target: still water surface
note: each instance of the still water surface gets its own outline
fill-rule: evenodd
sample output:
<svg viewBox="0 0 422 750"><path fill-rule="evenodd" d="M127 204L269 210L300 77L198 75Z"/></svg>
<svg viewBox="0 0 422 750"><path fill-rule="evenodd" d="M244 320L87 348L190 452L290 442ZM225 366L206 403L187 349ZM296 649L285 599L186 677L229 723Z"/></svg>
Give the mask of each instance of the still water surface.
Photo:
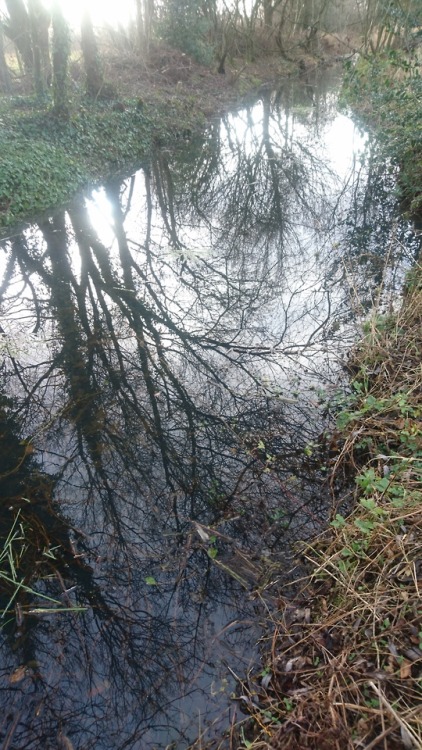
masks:
<svg viewBox="0 0 422 750"><path fill-rule="evenodd" d="M394 171L377 159L377 147L337 107L338 85L326 75L318 80L286 84L239 111L212 122L203 137L171 150L159 147L145 166L130 178L116 179L4 240L0 249L2 474L0 478L3 513L22 520L31 570L22 565L29 588L54 599L51 608L83 607L81 612L48 613L49 603L29 592L16 604L3 595L4 625L2 634L0 735L5 749L70 748L85 750L184 748L202 731L206 740L242 716L236 701L229 701L235 686L228 667L243 676L257 663L259 627L276 600L277 583L290 564L292 542L324 529L331 506L316 445L324 425L324 402L338 389L342 362L355 334L355 323L372 304L381 281L394 289L417 250L417 240L395 212Z"/></svg>

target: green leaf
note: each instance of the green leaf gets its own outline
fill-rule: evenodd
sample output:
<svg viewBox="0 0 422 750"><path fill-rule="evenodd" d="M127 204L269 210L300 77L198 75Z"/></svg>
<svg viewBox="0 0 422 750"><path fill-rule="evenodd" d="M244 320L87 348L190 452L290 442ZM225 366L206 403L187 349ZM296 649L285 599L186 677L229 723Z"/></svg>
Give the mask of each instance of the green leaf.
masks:
<svg viewBox="0 0 422 750"><path fill-rule="evenodd" d="M390 481L387 477L384 477L377 480L376 484L376 488L379 490L383 492L384 491L388 488Z"/></svg>
<svg viewBox="0 0 422 750"><path fill-rule="evenodd" d="M354 523L357 528L363 533L365 534L369 534L374 529L375 523L371 521L355 519Z"/></svg>
<svg viewBox="0 0 422 750"><path fill-rule="evenodd" d="M336 514L335 520L332 521L330 525L337 529L342 527L346 524L345 520L343 516L339 514Z"/></svg>
<svg viewBox="0 0 422 750"><path fill-rule="evenodd" d="M158 584L156 580L153 576L148 576L144 578L146 585L153 586L158 585Z"/></svg>
<svg viewBox="0 0 422 750"><path fill-rule="evenodd" d="M360 501L360 505L364 507L366 509L370 511L375 511L376 507L376 504L372 497L367 499L363 498Z"/></svg>

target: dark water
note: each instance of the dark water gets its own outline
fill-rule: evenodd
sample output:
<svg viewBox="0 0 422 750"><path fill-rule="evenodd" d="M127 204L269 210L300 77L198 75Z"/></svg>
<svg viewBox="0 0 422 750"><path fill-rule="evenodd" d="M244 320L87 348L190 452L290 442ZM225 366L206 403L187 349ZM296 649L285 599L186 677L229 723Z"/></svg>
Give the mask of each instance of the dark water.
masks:
<svg viewBox="0 0 422 750"><path fill-rule="evenodd" d="M243 716L230 696L236 687L229 668L242 677L257 663L259 626L276 603L277 581L283 578L292 558L292 543L325 527L331 505L317 443L325 424L325 401L338 389L342 361L355 335L355 323L379 296L379 286L396 288L417 251L417 240L395 210L395 171L377 159L377 149L337 107L337 82L326 77L286 85L248 107L212 123L203 137L172 150L158 148L144 168L128 179L117 179L4 240L1 247L1 389L0 393L2 533L4 539L15 518L15 538L8 542L17 579L28 587L11 602L11 558L1 560L3 618L0 735L5 749L68 748L103 750L184 748L204 731L204 742Z"/></svg>

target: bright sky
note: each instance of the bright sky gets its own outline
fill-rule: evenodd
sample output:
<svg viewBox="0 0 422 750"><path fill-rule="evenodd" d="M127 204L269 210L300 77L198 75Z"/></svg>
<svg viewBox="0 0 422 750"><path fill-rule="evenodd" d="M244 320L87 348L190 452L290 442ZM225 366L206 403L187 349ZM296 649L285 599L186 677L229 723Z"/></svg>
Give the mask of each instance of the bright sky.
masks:
<svg viewBox="0 0 422 750"><path fill-rule="evenodd" d="M93 20L95 24L100 25L106 22L113 24L121 23L125 26L130 18L135 16L136 8L136 4L135 0L61 0L62 6L69 21L73 26L79 26L82 11L88 6L91 11ZM0 12L5 12L6 9L4 0L0 0ZM48 6L52 0L43 0L44 4Z"/></svg>
<svg viewBox="0 0 422 750"><path fill-rule="evenodd" d="M61 0L64 11L70 23L75 26L79 25L82 12L88 5L90 10L94 24L109 23L113 25L119 23L126 25L129 19L135 15L135 0Z"/></svg>
<svg viewBox="0 0 422 750"><path fill-rule="evenodd" d="M125 25L129 19L135 15L136 4L134 0L61 0L63 8L67 17L73 26L79 24L82 11L88 6L90 8L93 20L95 24L100 24L104 22L115 24L119 22ZM46 4L49 0L45 0Z"/></svg>
<svg viewBox="0 0 422 750"><path fill-rule="evenodd" d="M136 13L136 0L60 0L66 16L73 27L78 29L82 12L86 7L90 8L94 24L99 25L106 23L116 25L120 23L125 27L130 19L135 17ZM0 0L0 13L6 12L5 0ZM47 7L51 4L51 0L42 0ZM244 0L247 9L249 7L250 0ZM230 0L226 0L227 4L230 5Z"/></svg>

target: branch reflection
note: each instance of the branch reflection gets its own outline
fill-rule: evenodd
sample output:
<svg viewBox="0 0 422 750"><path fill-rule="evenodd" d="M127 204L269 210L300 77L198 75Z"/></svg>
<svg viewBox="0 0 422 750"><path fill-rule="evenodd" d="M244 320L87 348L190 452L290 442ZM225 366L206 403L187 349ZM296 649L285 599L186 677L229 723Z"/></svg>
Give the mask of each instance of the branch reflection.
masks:
<svg viewBox="0 0 422 750"><path fill-rule="evenodd" d="M5 260L0 293L5 423L0 439L10 449L0 479L8 513L25 512L25 522L50 549L56 539L58 551L48 566L39 564L44 550L34 545L33 565L24 572L29 589L14 620L3 631L2 704L4 708L0 729L4 746L27 750L41 747L122 748L185 747L197 732L205 711L207 723L221 714L221 695L230 695L226 663L247 669L256 641L257 586L270 600L274 561L289 563L292 540L305 537L324 526L328 508L317 444L323 423L315 394L320 383L336 386L339 354L353 335L346 326L352 316L338 244L345 236L344 217L350 209L350 174L339 176L316 145L316 134L329 122L329 96L313 90L300 105L282 107L283 92L211 125L204 140L192 144L189 154L158 149L148 164L130 179L114 179L88 199L77 197L69 206L2 244ZM58 615L36 612L36 592L85 611ZM36 454L22 462L22 439ZM31 490L34 480L44 485L44 495ZM11 474L21 484L11 487Z"/></svg>

